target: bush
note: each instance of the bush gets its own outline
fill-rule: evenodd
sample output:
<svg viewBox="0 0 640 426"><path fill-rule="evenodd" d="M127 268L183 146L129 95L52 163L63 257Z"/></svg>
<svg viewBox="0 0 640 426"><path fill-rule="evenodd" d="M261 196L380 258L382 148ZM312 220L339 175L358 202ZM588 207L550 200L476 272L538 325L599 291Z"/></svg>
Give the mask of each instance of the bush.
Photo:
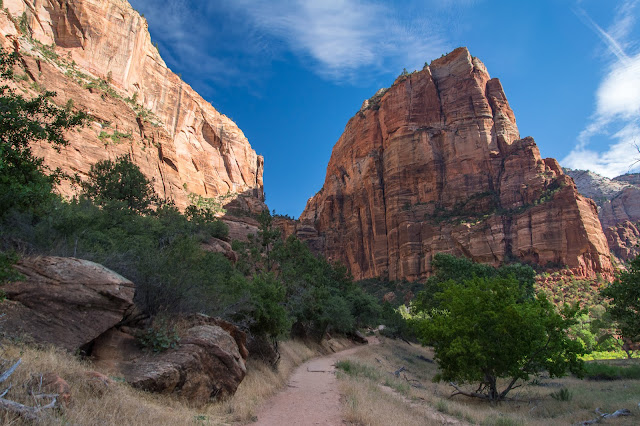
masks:
<svg viewBox="0 0 640 426"><path fill-rule="evenodd" d="M571 391L570 392L567 388L563 388L559 390L559 391L551 393L550 395L554 400L561 401L571 401L573 397L573 395Z"/></svg>
<svg viewBox="0 0 640 426"><path fill-rule="evenodd" d="M173 327L170 331L166 321L161 321L156 325L148 328L137 333L136 337L141 346L146 349L153 351L155 353L163 352L169 349L173 349L177 347L180 341L180 338L175 327Z"/></svg>
<svg viewBox="0 0 640 426"><path fill-rule="evenodd" d="M115 161L103 160L92 165L88 174L88 178L82 185L84 194L99 205L122 205L130 209L141 213L148 212L151 205L159 203L159 199L152 188L151 183L134 163L126 156L120 156Z"/></svg>
<svg viewBox="0 0 640 426"><path fill-rule="evenodd" d="M624 367L595 362L585 363L585 377L594 380L609 380L632 379L640 379L640 365L635 365Z"/></svg>

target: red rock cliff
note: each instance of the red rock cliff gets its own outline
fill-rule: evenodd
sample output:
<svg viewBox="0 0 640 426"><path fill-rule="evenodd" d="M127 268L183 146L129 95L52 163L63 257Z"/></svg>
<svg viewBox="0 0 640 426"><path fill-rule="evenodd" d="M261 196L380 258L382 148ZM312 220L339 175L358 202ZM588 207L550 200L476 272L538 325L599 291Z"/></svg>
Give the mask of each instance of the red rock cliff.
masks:
<svg viewBox="0 0 640 426"><path fill-rule="evenodd" d="M84 176L93 162L129 153L147 176L154 179L156 192L165 197L174 199L179 208L188 205L188 193L211 197L232 193L244 194L251 205L260 206L263 199L263 159L255 153L243 133L232 120L217 111L167 67L151 41L146 20L124 0L4 0L5 11L0 11L0 43L3 47L20 51L25 72L21 86L28 91L53 90L59 94L55 101L63 105L72 99L74 107L88 111L93 119L90 126L79 131L69 133L70 146L57 153L46 146L37 148L36 153L44 157L49 165ZM63 192L69 194L71 189L63 186Z"/></svg>
<svg viewBox="0 0 640 426"><path fill-rule="evenodd" d="M383 277L414 280L426 277L431 271L430 262L434 253L443 252L466 256L481 262L499 264L507 259L571 267L577 274L587 276L611 270L608 248L592 201L579 195L572 180L564 174L555 159L542 159L532 138L520 139L514 116L499 80L490 78L484 65L464 48L459 48L420 71L398 78L390 89L378 91L349 122L333 150L323 188L309 201L300 219L306 230L312 224L319 234L312 241L330 260L340 260L347 264L356 278Z"/></svg>

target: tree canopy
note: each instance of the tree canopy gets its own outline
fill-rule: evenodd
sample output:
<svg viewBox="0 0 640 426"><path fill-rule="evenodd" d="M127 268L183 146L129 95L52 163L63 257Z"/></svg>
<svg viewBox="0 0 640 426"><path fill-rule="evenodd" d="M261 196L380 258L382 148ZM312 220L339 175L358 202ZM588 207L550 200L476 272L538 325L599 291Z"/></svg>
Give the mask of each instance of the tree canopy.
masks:
<svg viewBox="0 0 640 426"><path fill-rule="evenodd" d="M621 336L633 342L640 342L640 255L628 263L626 271L621 272L613 283L601 291L602 296L611 300L608 312L617 325L618 330Z"/></svg>
<svg viewBox="0 0 640 426"><path fill-rule="evenodd" d="M454 394L461 394L495 400L504 399L511 390L519 386L518 382L545 370L552 376L562 376L568 371L580 374L583 362L577 357L585 351L580 343L568 338L566 331L574 322L572 318L575 313L567 309L563 315L557 313L554 306L542 294L530 298L526 289L514 274L487 273L483 276L474 276L457 280L451 279L438 284L438 289L433 295L436 307L423 311L414 320L417 335L422 344L433 346L440 371L435 379L449 381L458 390ZM460 384L479 384L476 391L465 391ZM507 379L501 389L501 379Z"/></svg>
<svg viewBox="0 0 640 426"><path fill-rule="evenodd" d="M48 91L31 99L27 99L5 84L0 85L0 217L13 208L37 208L43 201L51 196L52 188L63 175L59 170L53 171L44 166L42 159L34 156L30 145L39 142L47 142L57 149L68 144L64 137L65 131L83 124L88 116L82 112L75 112L58 106L52 101L57 93ZM13 69L17 61L17 54L8 54L0 48L0 78L5 81L13 79Z"/></svg>

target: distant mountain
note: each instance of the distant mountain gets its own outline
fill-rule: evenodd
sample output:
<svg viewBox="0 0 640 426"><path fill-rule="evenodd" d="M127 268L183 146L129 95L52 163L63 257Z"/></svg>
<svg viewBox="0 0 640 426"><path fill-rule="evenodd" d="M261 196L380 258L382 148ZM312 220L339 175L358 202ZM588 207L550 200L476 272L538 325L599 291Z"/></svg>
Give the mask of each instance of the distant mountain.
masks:
<svg viewBox="0 0 640 426"><path fill-rule="evenodd" d="M634 176L639 183L640 181L639 175L625 175L614 179L610 179L588 170L583 170L563 168L563 171L573 179L577 186L578 190L581 194L594 200L600 207L605 201L609 201L621 193L624 189L633 187L633 184L621 178L628 176Z"/></svg>
<svg viewBox="0 0 640 426"><path fill-rule="evenodd" d="M459 48L416 72L401 75L389 89L379 91L367 101L347 124L344 132L334 147L323 188L309 201L300 219L306 231L311 226L318 230L313 242L328 259L343 261L356 278L385 277L392 279L422 280L432 272L431 261L435 253L445 252L492 264L515 260L557 267L567 265L577 275L590 276L611 270L608 247L597 216L596 204L579 195L572 180L564 174L556 159L542 159L533 138L520 138L515 118L500 81L490 77L483 63L465 48Z"/></svg>
<svg viewBox="0 0 640 426"><path fill-rule="evenodd" d="M564 168L565 173L573 178L580 193L585 196L592 198L598 206L598 214L611 251L623 261L640 254L640 250L637 246L640 242L640 177L639 173L621 175L613 179L609 179L591 171L583 170L574 170Z"/></svg>

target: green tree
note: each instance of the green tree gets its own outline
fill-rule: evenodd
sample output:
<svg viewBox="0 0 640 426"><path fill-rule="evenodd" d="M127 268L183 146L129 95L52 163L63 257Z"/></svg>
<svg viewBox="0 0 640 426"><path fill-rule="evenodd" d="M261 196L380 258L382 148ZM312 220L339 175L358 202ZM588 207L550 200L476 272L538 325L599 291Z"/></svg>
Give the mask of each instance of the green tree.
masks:
<svg viewBox="0 0 640 426"><path fill-rule="evenodd" d="M43 159L33 155L31 145L38 142L50 143L55 150L68 144L64 137L64 132L84 123L87 117L84 112L74 112L58 106L53 101L56 93L48 91L28 100L7 85L3 84L0 88L0 218L12 209L37 209L51 196L53 188L63 175L60 170L52 171L43 164ZM13 79L13 69L18 58L17 54L8 54L0 48L0 78L5 81Z"/></svg>
<svg viewBox="0 0 640 426"><path fill-rule="evenodd" d="M423 344L433 345L440 372L434 379L448 381L457 389L454 393L496 401L501 400L522 381L545 370L553 377L565 375L568 370L579 375L582 370L582 362L577 356L585 352L581 344L567 337L566 330L573 324L572 313L567 311L564 316L557 313L554 307L542 294L533 299L525 298L519 282L512 277L473 278L460 282L451 280L442 284L442 291L435 295L440 308L431 310L425 318L415 320L417 336ZM459 386L466 383L479 385L476 391L465 390ZM500 386L501 379L507 379L502 390Z"/></svg>
<svg viewBox="0 0 640 426"><path fill-rule="evenodd" d="M82 185L84 194L99 205L118 203L136 212L147 212L153 204L159 204L159 199L152 187L151 183L134 163L126 155L117 158L115 161L103 160L92 165L88 174L88 178Z"/></svg>
<svg viewBox="0 0 640 426"><path fill-rule="evenodd" d="M619 333L622 337L632 342L636 342L640 341L640 255L628 263L626 271L621 272L613 283L600 292L603 297L611 299L610 305L608 311L612 319L616 322ZM628 357L631 358L632 352L626 344L623 348L627 353Z"/></svg>
<svg viewBox="0 0 640 426"><path fill-rule="evenodd" d="M485 264L477 263L467 258L441 253L437 253L432 260L432 265L436 273L427 280L422 291L418 293L413 303L414 310L427 311L438 307L438 300L434 295L442 290L441 286L450 280L460 282L474 278L492 278L496 277L505 278L511 277L518 281L522 299L533 299L535 294L534 288L535 278L535 272L530 266L519 264L504 265L498 268Z"/></svg>

